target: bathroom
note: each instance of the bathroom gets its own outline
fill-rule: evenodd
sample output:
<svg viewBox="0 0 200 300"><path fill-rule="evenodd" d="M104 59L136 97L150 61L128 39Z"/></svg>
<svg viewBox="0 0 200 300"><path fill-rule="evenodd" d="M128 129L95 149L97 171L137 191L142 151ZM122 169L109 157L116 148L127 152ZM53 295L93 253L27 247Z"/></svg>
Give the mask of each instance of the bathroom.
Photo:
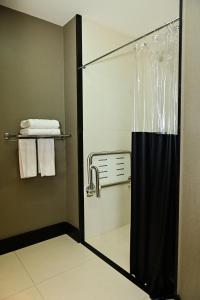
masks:
<svg viewBox="0 0 200 300"><path fill-rule="evenodd" d="M200 71L198 67L200 42L198 36L199 14L199 2L194 0L147 1L127 0L123 2L73 1L46 1L0 0L0 7L0 161L1 176L0 185L0 300L110 299L129 300L167 299L198 300L200 296L199 283L199 254L200 248L198 237L200 231L198 195L199 184L198 165L198 99ZM50 120L55 126L45 129ZM30 156L31 146L34 156Z"/></svg>

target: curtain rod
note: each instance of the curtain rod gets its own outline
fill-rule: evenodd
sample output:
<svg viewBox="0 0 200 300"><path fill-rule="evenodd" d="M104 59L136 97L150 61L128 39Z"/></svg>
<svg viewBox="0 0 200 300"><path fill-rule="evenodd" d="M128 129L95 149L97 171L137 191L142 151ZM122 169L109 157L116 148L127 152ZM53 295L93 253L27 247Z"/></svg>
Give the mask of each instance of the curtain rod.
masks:
<svg viewBox="0 0 200 300"><path fill-rule="evenodd" d="M77 70L84 69L91 64L98 61L103 58L112 54L115 52L120 50L146 37L170 25L171 24L175 23L177 21L181 19L179 17L167 23L168 24L163 25L158 28L153 30L153 31L147 33L142 36L131 41L111 51L110 51L103 55L83 65L77 68L79 69Z"/></svg>

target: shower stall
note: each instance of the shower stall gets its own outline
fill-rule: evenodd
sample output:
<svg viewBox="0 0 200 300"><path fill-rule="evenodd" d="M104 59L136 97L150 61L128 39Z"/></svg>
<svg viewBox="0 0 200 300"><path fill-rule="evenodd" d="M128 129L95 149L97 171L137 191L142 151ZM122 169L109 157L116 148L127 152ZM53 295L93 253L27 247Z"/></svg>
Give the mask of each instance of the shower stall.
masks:
<svg viewBox="0 0 200 300"><path fill-rule="evenodd" d="M179 80L179 60L180 30L181 20L177 18L137 38L133 39L126 35L111 30L83 17L82 22L82 44L83 64L79 68L79 73L82 77L83 91L83 139L84 223L84 244L93 251L150 294L152 298L163 297L174 297L176 290L178 201L179 181ZM98 41L93 38L98 34Z"/></svg>

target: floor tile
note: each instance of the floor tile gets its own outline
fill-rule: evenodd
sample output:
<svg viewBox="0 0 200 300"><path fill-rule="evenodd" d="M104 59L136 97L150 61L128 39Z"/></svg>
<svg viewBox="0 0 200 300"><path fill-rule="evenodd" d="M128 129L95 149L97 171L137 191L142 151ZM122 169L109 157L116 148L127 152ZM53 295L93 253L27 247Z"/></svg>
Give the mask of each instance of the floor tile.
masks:
<svg viewBox="0 0 200 300"><path fill-rule="evenodd" d="M63 235L56 238L21 249L16 252L26 269L35 283L39 283L62 272L73 269L88 260L93 258L95 256L92 253L80 244L77 243L66 235Z"/></svg>
<svg viewBox="0 0 200 300"><path fill-rule="evenodd" d="M43 300L36 288L32 288L27 290L26 290L8 298L5 299L7 300Z"/></svg>
<svg viewBox="0 0 200 300"><path fill-rule="evenodd" d="M93 237L88 239L87 242L106 256L123 268L129 272L130 268L130 224L128 224L111 231L110 231L101 235Z"/></svg>
<svg viewBox="0 0 200 300"><path fill-rule="evenodd" d="M0 300L10 296L16 294L25 289L29 288L33 286L33 283L31 279L21 264L17 257L14 253L8 253L10 254L1 255L0 258Z"/></svg>
<svg viewBox="0 0 200 300"><path fill-rule="evenodd" d="M68 272L63 273L38 285L40 292L45 300L64 300L68 299L73 300L139 300L144 300L149 299L147 294L140 289L116 271L104 262L98 258L93 259L85 263L79 267Z"/></svg>

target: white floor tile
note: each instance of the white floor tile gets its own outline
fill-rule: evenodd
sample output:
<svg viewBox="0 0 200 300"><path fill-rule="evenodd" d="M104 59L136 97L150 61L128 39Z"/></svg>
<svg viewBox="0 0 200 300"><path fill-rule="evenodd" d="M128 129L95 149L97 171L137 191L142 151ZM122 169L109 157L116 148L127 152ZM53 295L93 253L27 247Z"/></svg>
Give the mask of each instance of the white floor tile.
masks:
<svg viewBox="0 0 200 300"><path fill-rule="evenodd" d="M125 278L120 274L97 257L85 263L79 267L68 272L63 273L42 283L38 285L38 287L42 295L45 300L92 300L144 300L149 299L147 294Z"/></svg>
<svg viewBox="0 0 200 300"><path fill-rule="evenodd" d="M123 268L129 272L130 270L130 224L123 226L98 236L93 237L88 239L87 242L106 256Z"/></svg>
<svg viewBox="0 0 200 300"><path fill-rule="evenodd" d="M25 289L29 288L33 286L33 283L31 279L21 264L17 257L14 253L8 253L10 254L1 255L0 258L0 300L10 296L16 294Z"/></svg>
<svg viewBox="0 0 200 300"><path fill-rule="evenodd" d="M27 290L26 290L8 298L5 299L7 300L43 300L36 288L32 288Z"/></svg>
<svg viewBox="0 0 200 300"><path fill-rule="evenodd" d="M35 283L39 283L62 272L72 269L80 265L86 261L93 258L95 256L92 253L80 244L77 243L66 235L62 235L62 236L28 247L21 249L16 252L26 269Z"/></svg>

